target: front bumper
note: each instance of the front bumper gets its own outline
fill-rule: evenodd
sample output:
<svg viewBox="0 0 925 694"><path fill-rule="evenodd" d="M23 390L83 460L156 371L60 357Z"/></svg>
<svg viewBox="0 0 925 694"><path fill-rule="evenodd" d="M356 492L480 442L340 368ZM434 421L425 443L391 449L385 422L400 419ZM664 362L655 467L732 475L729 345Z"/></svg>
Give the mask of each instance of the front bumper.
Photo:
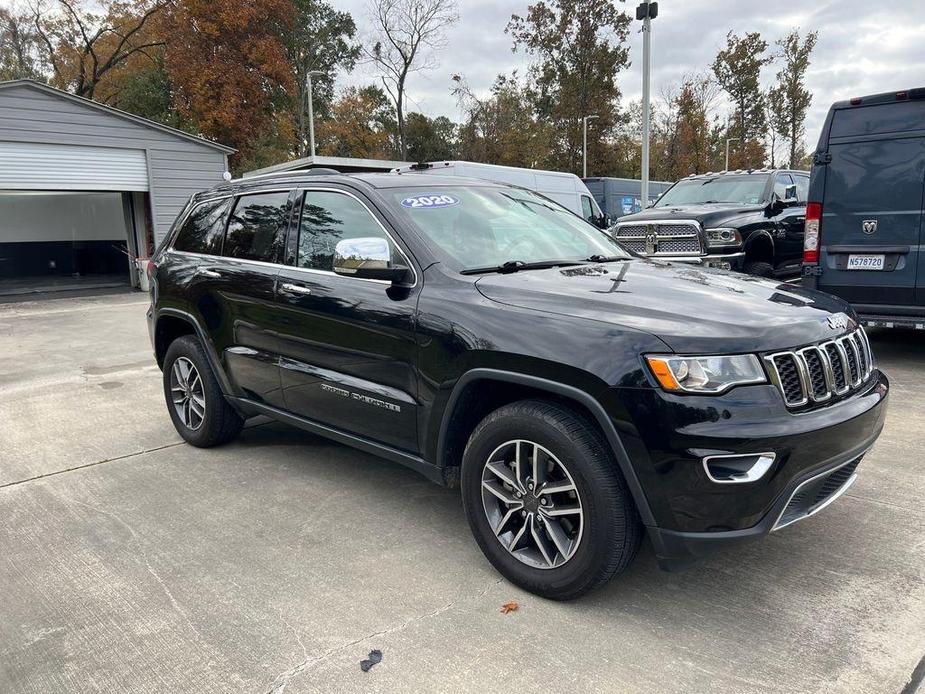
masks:
<svg viewBox="0 0 925 694"><path fill-rule="evenodd" d="M655 255L647 257L655 260L681 263L700 265L710 267L715 267L720 269L735 270L741 269L744 263L745 252L736 252L738 253L718 254L710 254L698 256L667 256Z"/></svg>
<svg viewBox="0 0 925 694"><path fill-rule="evenodd" d="M838 497L853 480L854 469L876 440L884 424L889 383L885 376L876 370L856 394L830 406L798 414L787 411L777 390L767 385L736 388L719 397L669 395L659 390L618 389L636 429L623 438L655 521L647 528L662 568L681 569L720 548L762 536L819 511ZM758 480L742 484L718 484L708 476L703 458L728 454L752 454L766 451L777 454L773 466Z"/></svg>

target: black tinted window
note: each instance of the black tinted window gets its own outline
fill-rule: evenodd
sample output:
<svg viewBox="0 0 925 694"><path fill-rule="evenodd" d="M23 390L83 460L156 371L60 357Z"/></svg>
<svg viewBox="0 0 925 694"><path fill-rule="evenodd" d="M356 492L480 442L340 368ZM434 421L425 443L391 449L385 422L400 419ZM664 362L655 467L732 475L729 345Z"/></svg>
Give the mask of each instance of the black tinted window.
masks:
<svg viewBox="0 0 925 694"><path fill-rule="evenodd" d="M288 191L241 196L238 200L229 222L223 252L224 256L268 262L276 262L285 239L286 225L288 218Z"/></svg>
<svg viewBox="0 0 925 694"><path fill-rule="evenodd" d="M194 208L179 231L173 246L176 250L182 251L217 255L221 255L222 243L228 212L232 201L227 199L217 201L207 202L199 205Z"/></svg>
<svg viewBox="0 0 925 694"><path fill-rule="evenodd" d="M383 238L390 241L388 236L378 222L360 202L345 194L319 191L305 193L301 215L297 263L299 267L333 271L333 256L336 244L343 240L368 237ZM393 246L393 257L396 252Z"/></svg>

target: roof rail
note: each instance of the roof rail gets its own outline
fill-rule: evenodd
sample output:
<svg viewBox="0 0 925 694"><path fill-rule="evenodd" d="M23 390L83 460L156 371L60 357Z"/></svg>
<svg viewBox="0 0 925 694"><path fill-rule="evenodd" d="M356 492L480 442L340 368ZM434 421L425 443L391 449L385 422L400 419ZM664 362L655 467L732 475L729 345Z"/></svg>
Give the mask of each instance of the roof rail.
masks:
<svg viewBox="0 0 925 694"><path fill-rule="evenodd" d="M267 178L298 175L347 175L335 169L323 167L318 167L311 169L295 169L284 171L271 172L247 177L243 177L233 180L238 182L245 181L252 181Z"/></svg>

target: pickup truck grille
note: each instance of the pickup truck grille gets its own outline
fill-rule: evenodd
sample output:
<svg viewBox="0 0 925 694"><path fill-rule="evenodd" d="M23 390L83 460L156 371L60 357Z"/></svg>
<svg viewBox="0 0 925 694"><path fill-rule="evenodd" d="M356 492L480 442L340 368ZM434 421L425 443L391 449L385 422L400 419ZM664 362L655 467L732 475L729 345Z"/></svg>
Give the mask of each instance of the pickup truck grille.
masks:
<svg viewBox="0 0 925 694"><path fill-rule="evenodd" d="M615 238L628 249L642 255L655 257L662 256L697 256L703 253L699 226L692 222L660 223L627 223L617 223L614 233Z"/></svg>
<svg viewBox="0 0 925 694"><path fill-rule="evenodd" d="M843 396L858 389L868 378L873 370L873 359L868 340L861 327L854 332L834 340L796 350L774 353L764 357L773 382L780 391L788 408L795 409L826 402L836 397Z"/></svg>

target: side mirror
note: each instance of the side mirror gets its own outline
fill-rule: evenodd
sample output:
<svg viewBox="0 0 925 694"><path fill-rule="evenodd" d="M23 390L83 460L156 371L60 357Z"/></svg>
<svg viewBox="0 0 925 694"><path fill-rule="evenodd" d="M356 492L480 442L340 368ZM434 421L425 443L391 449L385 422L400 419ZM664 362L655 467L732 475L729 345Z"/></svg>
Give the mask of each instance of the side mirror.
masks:
<svg viewBox="0 0 925 694"><path fill-rule="evenodd" d="M335 273L358 278L400 282L405 280L410 272L408 267L393 262L389 242L385 239L374 237L362 237L337 242L333 258L333 269Z"/></svg>
<svg viewBox="0 0 925 694"><path fill-rule="evenodd" d="M606 213L602 213L602 214L594 216L592 219L592 223L599 228L603 230L607 230L611 226L611 222L610 217Z"/></svg>

